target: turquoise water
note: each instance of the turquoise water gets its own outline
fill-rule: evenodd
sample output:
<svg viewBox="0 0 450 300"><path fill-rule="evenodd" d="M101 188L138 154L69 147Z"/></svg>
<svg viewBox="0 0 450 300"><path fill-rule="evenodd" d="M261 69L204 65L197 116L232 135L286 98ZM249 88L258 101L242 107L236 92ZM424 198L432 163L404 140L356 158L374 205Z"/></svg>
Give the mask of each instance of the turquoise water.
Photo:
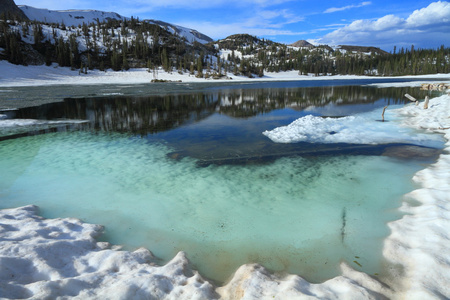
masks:
<svg viewBox="0 0 450 300"><path fill-rule="evenodd" d="M225 87L184 84L177 85L93 86L10 88L4 101L23 105L43 103L71 95L78 98L26 110L2 112L2 119L40 119L40 126L0 126L0 208L15 207L31 204L38 205L44 218L76 217L86 222L105 225L105 231L102 240L121 245L128 250L146 247L165 263L179 251L185 251L194 268L204 276L219 283L225 282L241 264L258 263L275 272L297 273L312 282L320 282L338 275L340 261L347 261L353 268L372 274L383 274L385 263L382 258L383 240L389 233L386 223L402 216L397 211L404 194L414 189L412 175L432 161L432 154L421 161L416 159L425 148L407 148L402 144L388 149L391 157L383 156L387 145L375 145L362 149L353 144L325 144L306 142L291 144L275 143L261 133L290 123L307 115L337 117L352 115L363 116L364 124L358 124L358 132L372 128L366 135L403 137L392 141L440 148L443 143L440 139L424 137L422 133L398 127L399 120L391 110L404 104L403 95L412 91L401 89L381 89L357 86L323 86L304 88L309 82L232 85ZM384 105L389 105L386 115L387 122L378 122ZM397 159L399 149L402 154L408 149L407 159ZM108 97L103 94L112 92L125 95L121 97ZM73 120L88 120L82 124L73 124ZM66 125L50 123L46 120L61 121ZM326 130L325 134L338 135Z"/></svg>
<svg viewBox="0 0 450 300"><path fill-rule="evenodd" d="M339 261L346 260L355 268L371 274L382 273L381 241L389 234L386 223L399 217L395 210L399 206L403 194L413 189L410 177L423 166L382 156L337 156L281 158L270 164L197 167L195 159L187 157L180 160L171 160L167 155L172 149L163 143L127 134L96 132L61 132L2 141L0 145L0 195L2 208L38 204L44 217L77 217L87 222L106 225L104 239L114 244L123 244L127 250L142 246L151 250L163 263L171 259L179 250L184 250L195 268L206 277L222 283L243 263L261 263L272 271L296 273L313 282L320 282L339 274Z"/></svg>

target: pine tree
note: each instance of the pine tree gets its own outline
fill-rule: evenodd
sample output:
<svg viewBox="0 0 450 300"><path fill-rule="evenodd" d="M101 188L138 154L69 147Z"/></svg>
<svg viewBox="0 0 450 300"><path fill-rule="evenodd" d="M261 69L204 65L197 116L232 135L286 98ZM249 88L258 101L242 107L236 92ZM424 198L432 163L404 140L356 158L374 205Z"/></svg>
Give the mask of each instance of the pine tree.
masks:
<svg viewBox="0 0 450 300"><path fill-rule="evenodd" d="M197 76L199 78L203 78L203 66L202 59L201 55L200 55L197 60L197 73L198 71Z"/></svg>
<svg viewBox="0 0 450 300"><path fill-rule="evenodd" d="M129 70L129 66L126 52L124 51L123 50L122 57L122 70Z"/></svg>

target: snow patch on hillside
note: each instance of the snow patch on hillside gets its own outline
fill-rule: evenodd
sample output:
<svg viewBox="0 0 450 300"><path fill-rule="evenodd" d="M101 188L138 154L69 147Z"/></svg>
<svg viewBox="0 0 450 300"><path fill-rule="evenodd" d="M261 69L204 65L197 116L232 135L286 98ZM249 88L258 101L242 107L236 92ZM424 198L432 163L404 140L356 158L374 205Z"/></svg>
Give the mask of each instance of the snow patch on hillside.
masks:
<svg viewBox="0 0 450 300"><path fill-rule="evenodd" d="M67 26L76 26L81 25L84 23L88 24L93 22L97 22L97 18L101 22L105 22L110 19L117 20L122 20L126 18L114 12L106 12L94 10L54 10L42 9L24 5L17 6L22 10L29 19L47 23L56 23L63 24Z"/></svg>

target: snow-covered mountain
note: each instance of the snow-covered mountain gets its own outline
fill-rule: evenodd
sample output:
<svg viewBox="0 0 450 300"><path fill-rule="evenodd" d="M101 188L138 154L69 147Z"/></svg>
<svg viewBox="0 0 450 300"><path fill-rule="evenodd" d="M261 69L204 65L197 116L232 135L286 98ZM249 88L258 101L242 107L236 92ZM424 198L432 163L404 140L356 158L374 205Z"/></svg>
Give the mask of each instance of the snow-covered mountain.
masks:
<svg viewBox="0 0 450 300"><path fill-rule="evenodd" d="M101 22L107 21L109 19L114 19L121 20L126 18L114 12L106 12L94 10L52 10L37 8L25 5L20 5L18 6L30 20L35 20L41 22L54 23L58 23L63 24L67 26L77 26L86 23L96 22L97 18Z"/></svg>
<svg viewBox="0 0 450 300"><path fill-rule="evenodd" d="M177 35L181 37L185 37L188 42L192 43L195 41L205 44L213 41L213 39L193 29L186 28L181 26L175 25L161 21L157 20L146 20L151 23L156 24L167 30L173 34Z"/></svg>
<svg viewBox="0 0 450 300"><path fill-rule="evenodd" d="M122 20L129 19L114 12L107 12L95 10L52 10L37 8L25 5L20 5L18 6L30 20L34 20L46 23L56 23L63 24L67 26L77 26L85 23L87 24L99 21L104 22L110 19ZM158 25L167 30L173 34L183 37L190 43L196 41L203 44L213 41L211 38L195 30L157 20L147 20L150 22Z"/></svg>

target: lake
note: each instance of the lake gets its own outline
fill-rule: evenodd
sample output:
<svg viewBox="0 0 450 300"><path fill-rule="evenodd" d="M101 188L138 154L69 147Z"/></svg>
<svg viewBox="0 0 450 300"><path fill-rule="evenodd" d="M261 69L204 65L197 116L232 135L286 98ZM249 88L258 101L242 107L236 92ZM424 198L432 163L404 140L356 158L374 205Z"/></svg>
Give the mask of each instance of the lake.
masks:
<svg viewBox="0 0 450 300"><path fill-rule="evenodd" d="M371 81L326 81L322 82L283 82L211 85L205 84L155 84L127 86L73 86L2 88L0 94L13 102L19 100L42 104L35 107L0 112L10 120L17 120L17 125L0 127L0 208L37 204L44 217L75 217L87 222L105 225L103 240L130 250L143 246L150 249L164 264L179 251L185 251L194 268L207 278L219 283L224 283L241 264L258 262L273 272L297 273L312 282L321 282L338 275L340 261L347 261L353 268L381 277L387 265L382 256L383 239L390 233L385 223L402 217L397 211L404 194L414 189L411 179L413 174L435 160L444 142L425 134L399 128L399 118L390 112L406 103L403 96L406 92L422 99L428 93L415 88L378 88L364 85ZM357 116L366 119L369 126L358 128L363 134L370 126L384 132L386 136L403 137L388 143L322 143L307 141L295 143L276 143L261 133L285 126L308 115L339 120L346 116ZM381 121L381 112L388 105L385 123ZM403 138L423 134L420 140ZM19 122L26 119L40 120L33 123ZM63 102L47 103L64 97Z"/></svg>

